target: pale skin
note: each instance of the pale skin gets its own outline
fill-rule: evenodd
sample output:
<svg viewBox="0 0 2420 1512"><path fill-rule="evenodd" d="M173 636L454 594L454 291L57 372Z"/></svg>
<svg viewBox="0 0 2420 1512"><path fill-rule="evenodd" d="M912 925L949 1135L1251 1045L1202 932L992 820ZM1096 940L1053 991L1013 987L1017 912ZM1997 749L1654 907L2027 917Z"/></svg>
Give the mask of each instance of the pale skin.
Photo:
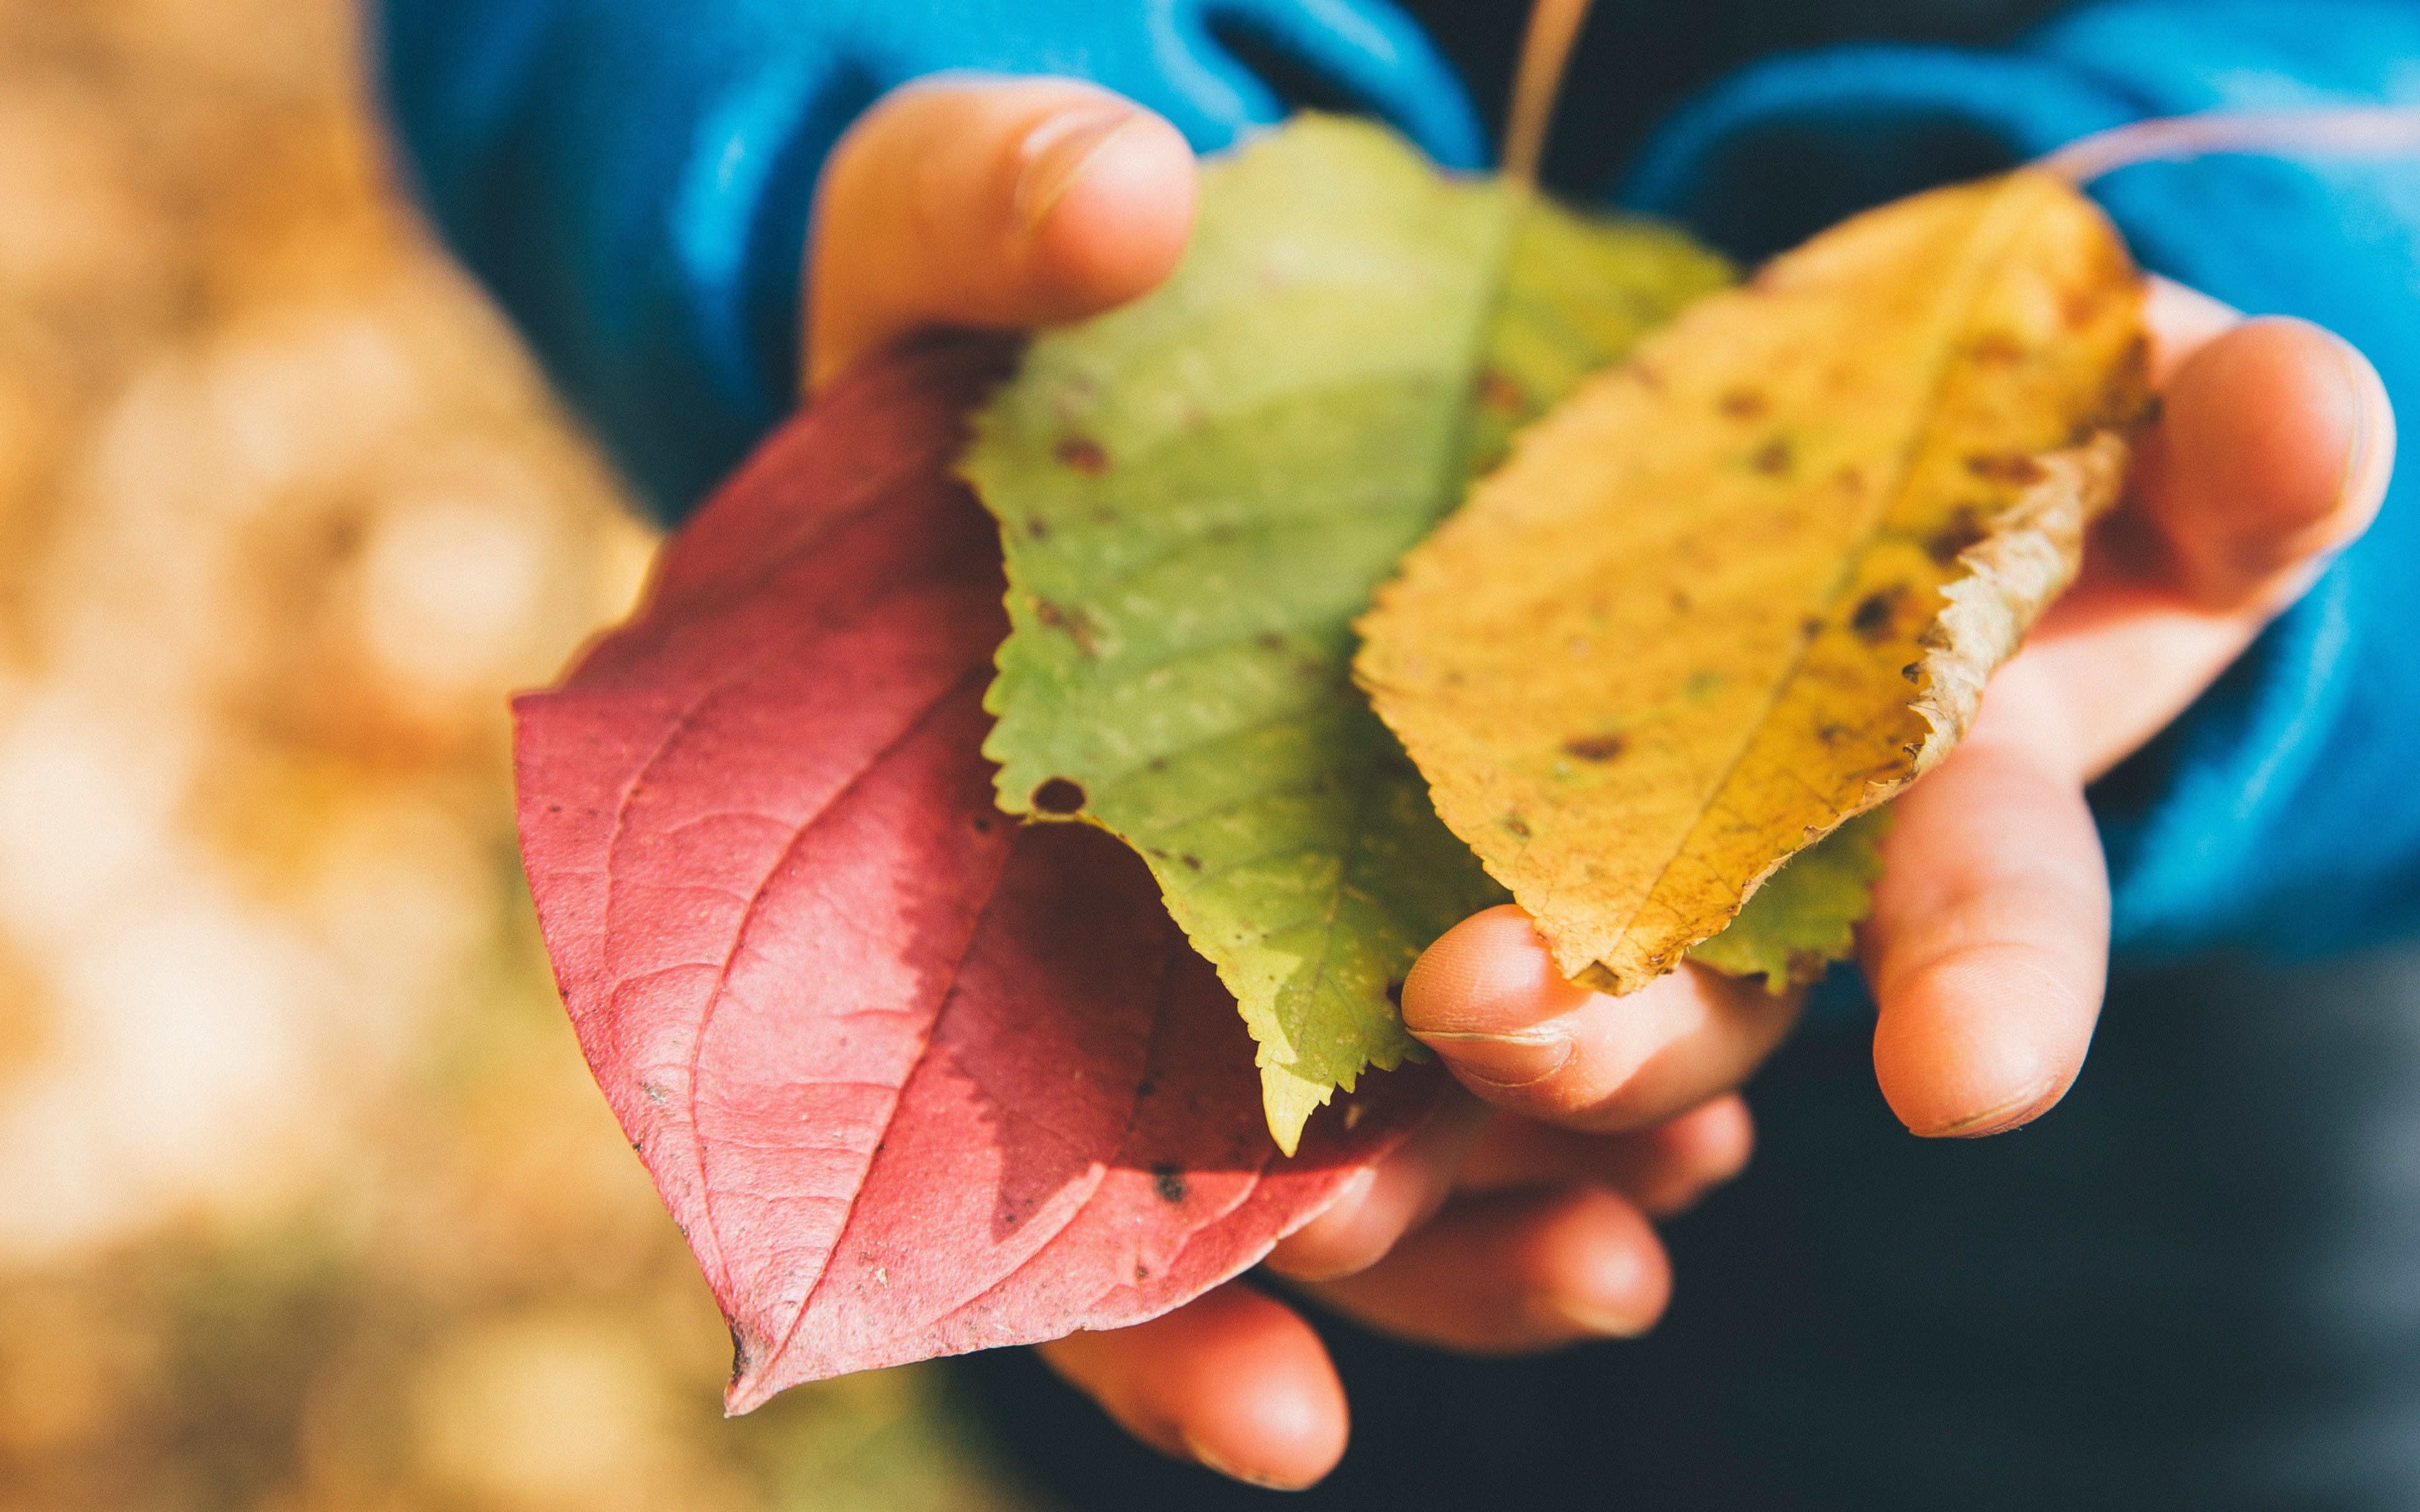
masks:
<svg viewBox="0 0 2420 1512"><path fill-rule="evenodd" d="M2082 789L2176 717L2374 517L2393 465L2395 421L2376 372L2344 342L2301 321L2251 320L2182 287L2155 281L2149 311L2164 416L2142 441L2126 501L2095 533L2083 577L1993 681L1973 733L1941 767L1903 796L1859 957L1878 1004L1874 1071L1891 1108L1916 1135L1968 1138L2015 1129L2056 1104L2081 1070L2103 995L2110 918L2108 877ZM1624 999L1597 995L1560 980L1525 915L1510 904L1474 916L1430 947L1404 985L1404 1018L1461 1083L1448 1109L1268 1258L1285 1288L1397 1337L1470 1351L1511 1354L1645 1332L1663 1311L1671 1277L1652 1224L1740 1170L1752 1148L1750 1118L1736 1090L1792 1027L1799 1003L1690 966ZM1108 310L1158 285L1182 254L1195 206L1195 160L1172 126L1115 96L1063 80L911 85L879 102L836 148L817 193L802 361L810 394L862 358L927 327L1026 330ZM1266 1291L1233 1282L1152 1323L1048 1344L1043 1357L1144 1443L1258 1485L1305 1487L1331 1470L1346 1445L1347 1403L1321 1344L1295 1310Z"/></svg>

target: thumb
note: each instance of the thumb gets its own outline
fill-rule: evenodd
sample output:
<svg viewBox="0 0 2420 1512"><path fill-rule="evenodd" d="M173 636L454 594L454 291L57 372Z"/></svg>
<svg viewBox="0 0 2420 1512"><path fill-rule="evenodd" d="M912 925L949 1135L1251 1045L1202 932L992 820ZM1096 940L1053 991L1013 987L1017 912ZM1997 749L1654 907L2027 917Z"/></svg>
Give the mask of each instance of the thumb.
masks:
<svg viewBox="0 0 2420 1512"><path fill-rule="evenodd" d="M815 393L856 361L925 326L1013 330L1079 318L1133 299L1160 284L1176 266L1190 228L1195 193L1192 153L1184 138L1163 118L1103 89L1064 79L956 80L904 85L873 107L835 147L819 183L810 242L802 373L808 393Z"/></svg>

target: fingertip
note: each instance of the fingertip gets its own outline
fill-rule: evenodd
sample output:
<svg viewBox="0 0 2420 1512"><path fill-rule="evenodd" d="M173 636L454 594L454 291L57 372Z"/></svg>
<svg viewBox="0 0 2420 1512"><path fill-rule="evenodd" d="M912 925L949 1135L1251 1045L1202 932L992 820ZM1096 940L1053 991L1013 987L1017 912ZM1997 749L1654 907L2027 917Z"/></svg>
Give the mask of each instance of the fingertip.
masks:
<svg viewBox="0 0 2420 1512"><path fill-rule="evenodd" d="M1916 970L1895 986L1876 1026L1874 1069L1886 1103L1910 1132L1923 1137L1978 1137L2017 1128L2044 1113L2063 1097L2084 1062L2100 996L2071 980L2072 962L2047 959L2019 944L1999 943L1951 952Z"/></svg>
<svg viewBox="0 0 2420 1512"><path fill-rule="evenodd" d="M1405 980L1401 1002L1406 1028L1438 1056L1454 1076L1484 1096L1514 1094L1546 1081L1570 1065L1577 1050L1575 1040L1559 1019L1589 1001L1590 993L1564 980L1527 913L1509 903L1485 910L1459 923L1423 952Z"/></svg>
<svg viewBox="0 0 2420 1512"><path fill-rule="evenodd" d="M1342 1457L1350 1432L1344 1391L1322 1343L1305 1321L1285 1305L1240 1282L1230 1282L1170 1314L1128 1329L1072 1335L1042 1348L1044 1359L1140 1441L1173 1458L1191 1459L1231 1478L1268 1489L1300 1489L1321 1480Z"/></svg>
<svg viewBox="0 0 2420 1512"><path fill-rule="evenodd" d="M2394 447L2393 413L2382 384L2366 358L2332 333L2302 320L2275 317L2248 321L2204 345L2182 363L2166 391L2163 423L2143 440L2137 491L2177 569L2178 586L2197 602L2222 608L2263 597L2311 560L2344 546L2367 527L2382 498Z"/></svg>
<svg viewBox="0 0 2420 1512"><path fill-rule="evenodd" d="M1356 1173L1342 1187L1332 1205L1299 1230L1280 1240L1264 1262L1273 1272L1291 1279L1315 1283L1355 1273L1380 1259L1402 1230L1378 1190L1382 1167L1372 1166Z"/></svg>
<svg viewBox="0 0 2420 1512"><path fill-rule="evenodd" d="M1237 1282L1220 1289L1222 1315L1198 1349L1167 1350L1158 1357L1181 1446L1189 1457L1230 1478L1270 1489L1295 1489L1309 1487L1326 1475L1342 1458L1349 1438L1349 1412L1343 1389L1321 1342L1304 1320L1280 1303Z"/></svg>
<svg viewBox="0 0 2420 1512"><path fill-rule="evenodd" d="M1265 1261L1270 1270L1295 1281L1319 1282L1354 1274L1378 1262L1404 1234L1433 1215L1453 1188L1457 1170L1491 1118L1486 1104L1452 1088L1440 1109L1384 1161L1354 1174L1327 1209L1277 1244Z"/></svg>
<svg viewBox="0 0 2420 1512"><path fill-rule="evenodd" d="M1432 944L1416 962L1403 987L1402 1009L1405 1026L1414 1035L1498 1033L1525 1029L1580 1006L1590 995L1563 979L1528 913L1510 903L1488 908L1463 920Z"/></svg>
<svg viewBox="0 0 2420 1512"><path fill-rule="evenodd" d="M1029 161L1016 199L1026 221L1036 286L1053 319L1076 318L1120 305L1155 288L1173 272L1189 239L1198 193L1191 147L1171 124L1153 112L1136 106L1110 124L1080 116L1068 135L1051 136L1060 127L1047 121L1033 133L1047 140Z"/></svg>
<svg viewBox="0 0 2420 1512"><path fill-rule="evenodd" d="M862 115L830 154L817 185L811 228L802 371L808 392L817 392L850 364L914 332L931 327L1017 332L1081 318L1146 293L1173 270L1189 235L1195 201L1195 168L1189 146L1167 120L1109 90L1073 79L947 76L902 85Z"/></svg>
<svg viewBox="0 0 2420 1512"><path fill-rule="evenodd" d="M1602 1185L1583 1184L1558 1195L1531 1242L1531 1304L1574 1337L1636 1337L1652 1329L1668 1304L1672 1287L1668 1257L1639 1208Z"/></svg>
<svg viewBox="0 0 2420 1512"><path fill-rule="evenodd" d="M1634 1337L1652 1327L1670 1300L1670 1264L1654 1228L1636 1204L1603 1185L1584 1180L1548 1189L1528 1189L1458 1197L1436 1220L1409 1236L1382 1266L1316 1289L1327 1304L1395 1337L1482 1354L1529 1353L1590 1339Z"/></svg>
<svg viewBox="0 0 2420 1512"><path fill-rule="evenodd" d="M1706 1191L1733 1179L1746 1166L1754 1151L1754 1122L1744 1099L1735 1093L1722 1096L1653 1130L1659 1161L1659 1182L1643 1186L1635 1194L1648 1211L1661 1215L1679 1211Z"/></svg>

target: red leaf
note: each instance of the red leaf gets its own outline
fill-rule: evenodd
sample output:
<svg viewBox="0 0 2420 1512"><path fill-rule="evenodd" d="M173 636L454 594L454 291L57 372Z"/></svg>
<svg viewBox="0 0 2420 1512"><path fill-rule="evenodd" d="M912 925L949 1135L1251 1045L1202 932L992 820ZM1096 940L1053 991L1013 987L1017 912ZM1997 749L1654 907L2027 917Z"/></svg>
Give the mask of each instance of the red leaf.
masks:
<svg viewBox="0 0 2420 1512"><path fill-rule="evenodd" d="M967 409L1001 372L997 348L962 343L920 347L864 370L779 433L667 548L648 604L589 650L560 687L518 701L517 764L523 854L560 986L592 1069L689 1241L731 1323L737 1356L726 1405L744 1412L787 1385L846 1371L1138 1322L1176 1306L1251 1265L1419 1121L1437 1086L1427 1073L1379 1075L1319 1121L1291 1162L1266 1137L1250 1043L1232 999L1167 918L1148 872L1122 844L1087 825L1018 826L993 808L981 700L1005 625L996 530L950 471Z"/></svg>

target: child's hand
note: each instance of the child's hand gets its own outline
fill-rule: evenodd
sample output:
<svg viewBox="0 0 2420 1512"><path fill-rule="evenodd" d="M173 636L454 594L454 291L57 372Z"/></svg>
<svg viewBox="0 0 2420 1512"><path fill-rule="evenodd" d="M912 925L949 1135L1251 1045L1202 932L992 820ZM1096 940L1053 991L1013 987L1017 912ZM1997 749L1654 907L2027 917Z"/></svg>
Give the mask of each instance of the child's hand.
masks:
<svg viewBox="0 0 2420 1512"><path fill-rule="evenodd" d="M2109 926L2108 881L2082 788L2172 720L2312 580L2320 559L2365 530L2382 498L2394 453L2394 421L2380 379L2359 354L2316 328L2287 320L2250 321L2175 285L2156 282L2149 311L2165 416L2143 440L2128 501L2094 535L2084 576L1994 680L1967 742L1901 799L1860 955L1881 1011L1874 1043L1877 1076L1895 1113L1920 1135L1981 1135L2017 1127L2056 1103L2080 1070L2102 996ZM1405 1021L1478 1093L1503 1107L1569 1126L1601 1129L1640 1128L1735 1086L1775 1042L1781 1014L1758 996L1693 968L1618 1000L1561 982L1518 911L1504 907L1466 921L1434 946L1408 980Z"/></svg>
<svg viewBox="0 0 2420 1512"><path fill-rule="evenodd" d="M2143 442L2129 501L2096 533L2082 579L1993 683L1975 731L1948 762L1903 796L1861 956L1877 998L1876 1072L1892 1107L1916 1134L1974 1136L2015 1128L2055 1104L2080 1070L2103 991L2111 899L2083 787L2175 717L2375 515L2391 469L2395 427L2382 386L2366 361L2331 336L2295 321L2249 322L2176 285L2157 285L2150 310L2165 416ZM1596 995L1561 980L1521 911L1507 905L1466 919L1425 953L1404 989L1404 1019L1477 1098L1431 1126L1270 1259L1327 1304L1395 1335L1481 1351L1520 1350L1643 1330L1661 1310L1669 1280L1649 1217L1681 1205L1745 1163L1751 1133L1736 1088L1780 1041L1798 1005L1692 966L1624 999ZM1149 1325L1046 1346L1046 1356L1142 1440L1265 1484L1306 1485L1342 1453L1346 1411L1334 1373L1311 1329L1280 1304L1235 1283Z"/></svg>
<svg viewBox="0 0 2420 1512"><path fill-rule="evenodd" d="M2166 414L2142 445L2130 501L2094 537L2084 577L1994 681L1974 732L1949 761L1903 797L1861 955L1879 1004L1876 1072L1892 1108L1918 1134L1976 1136L2019 1126L2056 1103L2079 1071L2102 998L2108 933L2108 884L2082 787L2173 719L2309 581L2320 558L2361 532L2381 501L2394 453L2394 421L2376 373L2335 338L2294 321L2250 322L2175 285L2157 285L2149 314ZM1661 1314L1669 1276L1649 1218L1675 1211L1745 1164L1752 1134L1736 1088L1787 1033L1798 1002L1689 967L1625 999L1597 996L1561 981L1520 911L1504 906L1467 919L1431 948L1406 982L1404 1018L1471 1091L1270 1257L1269 1267L1334 1308L1395 1335L1473 1350L1515 1351L1644 1331ZM1192 217L1193 158L1172 127L1114 96L1063 80L918 85L887 98L843 141L819 189L803 367L810 392L861 357L926 325L1010 330L1080 317L1148 292L1175 267ZM1343 1451L1347 1418L1341 1388L1315 1335L1284 1304L1238 1282L1149 1324L1046 1345L1044 1357L1143 1442L1250 1481L1294 1487L1318 1479Z"/></svg>
<svg viewBox="0 0 2420 1512"><path fill-rule="evenodd" d="M1172 272L1191 226L1195 160L1182 137L1158 116L1091 86L1062 80L926 84L897 91L866 115L836 149L819 189L808 278L802 370L810 393L862 357L926 326L1014 330L1079 318L1144 294ZM1649 1219L1675 1211L1745 1164L1751 1134L1738 1099L1718 1099L1659 1129L1611 1137L1578 1135L1492 1112L1479 1099L1456 1091L1450 1106L1320 1219L1281 1244L1269 1266L1375 1326L1443 1345L1503 1352L1643 1331L1663 1310L1669 1278ZM1324 1475L1343 1449L1345 1406L1318 1340L1291 1310L1246 1286L1229 1285L1142 1328L1078 1335L1044 1349L1046 1358L1145 1443L1252 1481L1300 1486ZM1789 1011L1768 1009L1776 1038Z"/></svg>

